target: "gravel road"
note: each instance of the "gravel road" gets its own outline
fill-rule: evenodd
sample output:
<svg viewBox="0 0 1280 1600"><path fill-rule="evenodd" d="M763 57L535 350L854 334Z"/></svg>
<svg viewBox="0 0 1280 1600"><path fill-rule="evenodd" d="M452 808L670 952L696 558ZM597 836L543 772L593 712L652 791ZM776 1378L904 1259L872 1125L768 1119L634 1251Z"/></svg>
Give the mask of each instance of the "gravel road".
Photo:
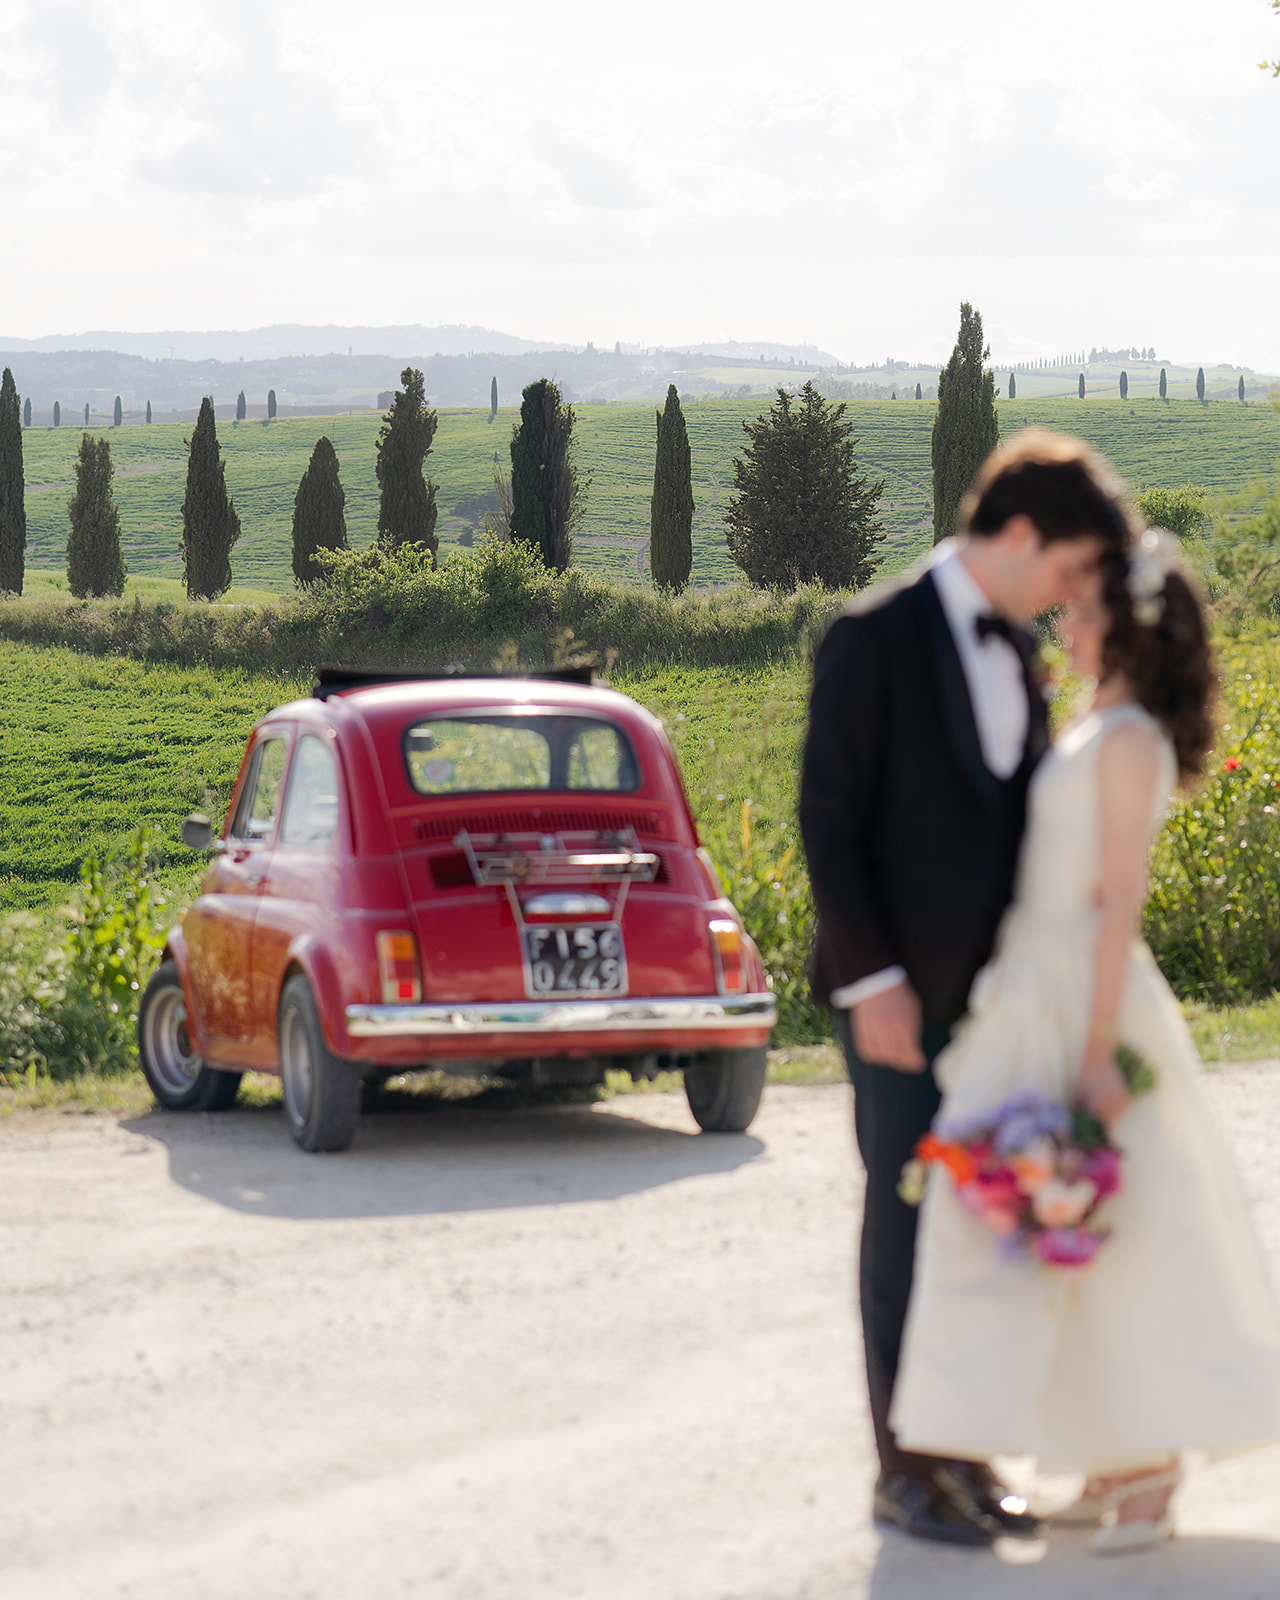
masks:
<svg viewBox="0 0 1280 1600"><path fill-rule="evenodd" d="M195 1117L16 1114L0 1121L0 1593L8 1600L378 1600L405 1595L455 1600L869 1600L1074 1600L1078 1597L1273 1600L1280 1592L1280 1448L1196 1472L1181 1499L1180 1540L1160 1551L1106 1563L1086 1555L1081 1534L997 1553L965 1553L877 1534L867 1516L873 1461L853 1312L853 1258L859 1191L845 1087L773 1087L749 1135L699 1138L681 1098L629 1096L598 1105L520 1110L447 1105L366 1118L353 1152L310 1158L292 1148L278 1110ZM1210 1093L1234 1140L1274 1263L1280 1268L1280 1062L1220 1071Z"/></svg>

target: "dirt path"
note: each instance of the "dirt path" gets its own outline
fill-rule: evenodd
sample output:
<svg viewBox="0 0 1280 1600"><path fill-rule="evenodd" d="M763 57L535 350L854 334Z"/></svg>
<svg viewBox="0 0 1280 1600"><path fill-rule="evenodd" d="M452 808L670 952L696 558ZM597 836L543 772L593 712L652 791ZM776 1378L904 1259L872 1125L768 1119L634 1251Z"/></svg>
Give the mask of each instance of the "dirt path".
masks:
<svg viewBox="0 0 1280 1600"><path fill-rule="evenodd" d="M277 1111L200 1118L15 1116L0 1123L0 1485L0 1593L8 1600L361 1600L406 1595L458 1600L916 1600L1076 1600L1077 1595L1269 1600L1280 1593L1280 1448L1197 1473L1185 1493L1177 1545L1108 1565L1087 1557L1081 1536L1057 1538L1034 1566L879 1537L866 1517L873 1465L851 1308L857 1189L845 1088L776 1088L748 1136L698 1138L681 1099L659 1095L532 1111L445 1107L366 1120L357 1148L343 1157L306 1157L292 1149ZM1280 1069L1228 1069L1210 1081L1280 1268Z"/></svg>

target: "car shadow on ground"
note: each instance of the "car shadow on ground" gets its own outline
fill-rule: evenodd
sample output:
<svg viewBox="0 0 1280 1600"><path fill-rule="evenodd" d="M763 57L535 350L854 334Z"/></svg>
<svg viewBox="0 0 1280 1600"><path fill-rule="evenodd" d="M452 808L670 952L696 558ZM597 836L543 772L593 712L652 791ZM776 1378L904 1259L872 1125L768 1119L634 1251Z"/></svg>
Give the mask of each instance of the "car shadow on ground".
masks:
<svg viewBox="0 0 1280 1600"><path fill-rule="evenodd" d="M638 1117L581 1105L510 1108L444 1104L425 1111L363 1116L353 1148L335 1155L304 1154L292 1143L281 1111L251 1111L195 1116L154 1112L122 1123L126 1130L166 1146L172 1181L191 1192L241 1213L299 1219L329 1219L457 1212L608 1200L696 1177L727 1173L761 1156L765 1146L750 1134L708 1135L657 1126Z"/></svg>
<svg viewBox="0 0 1280 1600"><path fill-rule="evenodd" d="M917 1600L926 1593L944 1594L947 1600L1077 1600L1086 1594L1090 1600L1258 1600L1280 1594L1280 1543L1248 1537L1180 1536L1156 1549L1110 1558L1090 1554L1087 1532L1054 1533L1046 1545L1029 1546L1004 1540L995 1553L931 1545L896 1534L885 1534L867 1592L868 1600Z"/></svg>

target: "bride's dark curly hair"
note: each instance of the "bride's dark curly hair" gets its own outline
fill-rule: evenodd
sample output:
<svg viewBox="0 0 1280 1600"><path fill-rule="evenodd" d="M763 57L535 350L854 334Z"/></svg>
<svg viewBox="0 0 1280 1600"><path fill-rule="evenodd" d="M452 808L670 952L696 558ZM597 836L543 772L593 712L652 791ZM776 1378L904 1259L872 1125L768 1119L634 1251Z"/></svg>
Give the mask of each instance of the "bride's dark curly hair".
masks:
<svg viewBox="0 0 1280 1600"><path fill-rule="evenodd" d="M1102 645L1102 676L1121 672L1129 682L1135 699L1160 723L1173 743L1182 785L1189 785L1201 772L1214 735L1212 712L1217 683L1200 596L1190 579L1178 568L1168 571L1158 598L1162 606L1157 620L1148 626L1138 620L1128 584L1129 561L1118 552L1103 564L1103 597L1109 616L1109 626Z"/></svg>

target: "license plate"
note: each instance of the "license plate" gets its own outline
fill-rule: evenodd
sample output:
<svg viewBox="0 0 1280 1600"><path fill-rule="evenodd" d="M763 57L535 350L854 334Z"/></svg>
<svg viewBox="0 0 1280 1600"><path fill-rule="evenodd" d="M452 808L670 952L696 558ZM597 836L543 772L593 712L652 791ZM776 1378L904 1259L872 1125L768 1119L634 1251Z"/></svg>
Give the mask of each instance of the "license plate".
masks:
<svg viewBox="0 0 1280 1600"><path fill-rule="evenodd" d="M554 997L560 995L600 995L625 993L627 980L624 949L620 928L614 924L568 925L525 926L523 932L530 997Z"/></svg>

